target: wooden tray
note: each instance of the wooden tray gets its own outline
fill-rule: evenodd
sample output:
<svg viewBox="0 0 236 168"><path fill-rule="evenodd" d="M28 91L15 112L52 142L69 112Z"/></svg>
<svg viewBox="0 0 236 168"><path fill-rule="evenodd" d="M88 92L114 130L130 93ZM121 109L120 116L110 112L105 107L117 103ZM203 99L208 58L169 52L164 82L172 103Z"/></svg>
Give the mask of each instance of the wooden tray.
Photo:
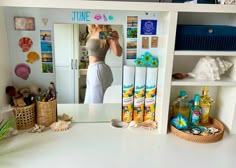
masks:
<svg viewBox="0 0 236 168"><path fill-rule="evenodd" d="M170 124L170 131L179 137L186 140L194 142L203 143L211 143L216 142L222 139L224 134L224 126L221 122L216 119L212 118L210 118L210 124L203 126L210 127L214 127L220 130L220 131L213 135L206 136L198 135L194 135L187 133L184 132L175 128L175 127Z"/></svg>

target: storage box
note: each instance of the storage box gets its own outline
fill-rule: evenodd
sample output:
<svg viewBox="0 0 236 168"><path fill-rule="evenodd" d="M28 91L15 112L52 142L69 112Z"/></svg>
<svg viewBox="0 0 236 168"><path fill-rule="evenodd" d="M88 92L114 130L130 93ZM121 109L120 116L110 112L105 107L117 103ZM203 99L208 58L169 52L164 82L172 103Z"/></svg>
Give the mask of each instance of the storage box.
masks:
<svg viewBox="0 0 236 168"><path fill-rule="evenodd" d="M220 50L235 51L236 49L236 27L231 26L213 25L178 25L177 27L176 38L175 49L178 50Z"/></svg>

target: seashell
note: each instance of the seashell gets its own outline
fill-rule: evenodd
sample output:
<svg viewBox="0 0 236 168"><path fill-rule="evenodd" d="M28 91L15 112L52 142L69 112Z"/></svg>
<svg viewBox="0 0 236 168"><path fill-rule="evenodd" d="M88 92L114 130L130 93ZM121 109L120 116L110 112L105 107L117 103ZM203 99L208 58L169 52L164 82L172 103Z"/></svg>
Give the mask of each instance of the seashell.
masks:
<svg viewBox="0 0 236 168"><path fill-rule="evenodd" d="M18 43L18 44L20 47L21 49L22 47L22 51L25 52L30 51L28 50L32 47L33 43L31 39L27 37L24 37L20 39Z"/></svg>
<svg viewBox="0 0 236 168"><path fill-rule="evenodd" d="M59 121L54 123L50 125L50 128L54 131L64 131L68 129L69 129L71 122L61 121L62 120Z"/></svg>
<svg viewBox="0 0 236 168"><path fill-rule="evenodd" d="M224 60L223 60L219 58L212 58L209 56L205 56L207 57L200 58L200 59L192 71L193 72L188 73L189 75L190 76L195 78L199 80L220 80L220 76L224 74L224 73L234 64L228 61Z"/></svg>
<svg viewBox="0 0 236 168"><path fill-rule="evenodd" d="M58 119L64 121L71 121L72 120L72 116L66 115L68 114L63 113L63 114L58 116Z"/></svg>
<svg viewBox="0 0 236 168"><path fill-rule="evenodd" d="M150 130L157 129L157 122L153 121L145 121L140 124L143 128Z"/></svg>
<svg viewBox="0 0 236 168"><path fill-rule="evenodd" d="M22 64L18 64L15 68L15 72L16 76L17 76L25 80L27 80L30 73L31 73L31 69L30 68L27 64L21 63Z"/></svg>
<svg viewBox="0 0 236 168"><path fill-rule="evenodd" d="M132 121L130 122L128 127L131 128L135 128L140 126L139 123L136 122L136 121Z"/></svg>
<svg viewBox="0 0 236 168"><path fill-rule="evenodd" d="M25 61L31 63L32 64L38 60L39 60L39 55L35 52L30 52L27 54L27 58L29 58Z"/></svg>
<svg viewBox="0 0 236 168"><path fill-rule="evenodd" d="M35 124L35 126L28 132L32 133L36 133L35 132L39 133L44 132L42 131L46 128L44 127L46 126L42 125Z"/></svg>

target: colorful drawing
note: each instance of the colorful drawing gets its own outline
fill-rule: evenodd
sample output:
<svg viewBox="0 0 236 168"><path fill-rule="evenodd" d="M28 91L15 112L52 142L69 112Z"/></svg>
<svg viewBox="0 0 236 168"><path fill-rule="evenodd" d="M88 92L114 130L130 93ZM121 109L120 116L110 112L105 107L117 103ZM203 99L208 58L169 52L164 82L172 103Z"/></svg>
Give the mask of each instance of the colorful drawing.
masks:
<svg viewBox="0 0 236 168"><path fill-rule="evenodd" d="M30 68L27 64L23 63L19 63L21 64L17 64L14 71L15 71L16 76L17 76L25 80L27 80L29 76L30 72L31 74L31 69Z"/></svg>
<svg viewBox="0 0 236 168"><path fill-rule="evenodd" d="M24 37L20 39L18 43L18 44L20 47L21 49L22 47L22 52L26 52L29 51L33 44L33 42L30 38L26 37Z"/></svg>
<svg viewBox="0 0 236 168"><path fill-rule="evenodd" d="M138 23L138 16L127 16L127 26L128 28L133 27L137 27Z"/></svg>
<svg viewBox="0 0 236 168"><path fill-rule="evenodd" d="M38 60L39 60L39 56L38 53L34 52L30 52L27 54L27 58L29 58L25 61L31 63L32 64Z"/></svg>

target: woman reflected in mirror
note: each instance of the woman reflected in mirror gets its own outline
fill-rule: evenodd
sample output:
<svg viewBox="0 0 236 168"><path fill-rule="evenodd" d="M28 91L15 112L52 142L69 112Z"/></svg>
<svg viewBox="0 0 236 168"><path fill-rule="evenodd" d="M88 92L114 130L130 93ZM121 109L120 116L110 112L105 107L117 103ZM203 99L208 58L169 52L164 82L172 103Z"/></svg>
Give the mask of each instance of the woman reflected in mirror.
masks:
<svg viewBox="0 0 236 168"><path fill-rule="evenodd" d="M89 67L88 65L86 84L87 86L84 103L87 104L92 104L103 103L103 100L104 94L107 88L112 84L113 80L113 76L112 72L110 68L105 62L106 53L107 53L109 49L118 57L122 55L122 48L120 44L119 43L119 35L117 31L116 30L112 30L110 25L109 25L88 24L88 34L87 38L86 47L88 52L89 60Z"/></svg>

